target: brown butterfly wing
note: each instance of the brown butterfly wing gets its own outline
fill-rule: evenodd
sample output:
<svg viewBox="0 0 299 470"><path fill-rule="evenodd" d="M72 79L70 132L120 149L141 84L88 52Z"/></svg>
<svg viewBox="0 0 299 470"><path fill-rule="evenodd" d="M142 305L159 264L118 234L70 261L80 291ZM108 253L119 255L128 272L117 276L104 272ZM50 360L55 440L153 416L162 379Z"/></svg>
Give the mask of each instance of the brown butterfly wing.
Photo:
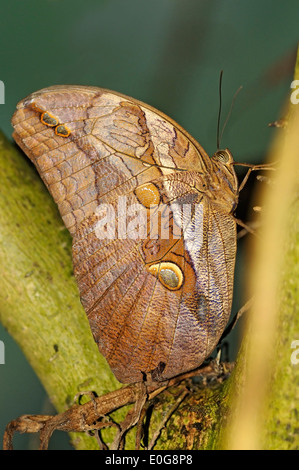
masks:
<svg viewBox="0 0 299 470"><path fill-rule="evenodd" d="M99 88L72 86L63 86L41 90L20 102L12 121L15 129L14 138L33 161L58 205L63 220L73 236L73 262L82 302L87 313L94 337L116 376L121 382L136 382L151 374L153 379L162 380L199 366L214 348L227 322L231 307L233 276L236 245L235 224L228 211L214 200L215 196L208 191L215 166L200 146L174 122L154 109L137 101ZM110 238L103 237L103 207L118 217ZM133 204L146 214L146 233L142 235L136 229L136 213L126 212ZM151 203L156 204L156 211L161 213L154 235L150 229L150 207ZM182 216L184 203L192 209L183 226ZM162 227L169 230L169 235L162 239L160 232ZM127 223L119 227L118 221L124 219Z"/></svg>

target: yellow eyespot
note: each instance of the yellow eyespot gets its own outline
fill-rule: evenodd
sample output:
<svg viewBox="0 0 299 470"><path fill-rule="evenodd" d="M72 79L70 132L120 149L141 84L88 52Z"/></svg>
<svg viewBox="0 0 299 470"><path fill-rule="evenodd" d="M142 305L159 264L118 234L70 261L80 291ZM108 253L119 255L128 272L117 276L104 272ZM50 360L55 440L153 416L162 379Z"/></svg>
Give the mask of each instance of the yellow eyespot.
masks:
<svg viewBox="0 0 299 470"><path fill-rule="evenodd" d="M135 193L136 196L138 200L144 207L149 208L153 205L159 205L160 201L160 194L158 188L152 183L146 183L136 188Z"/></svg>
<svg viewBox="0 0 299 470"><path fill-rule="evenodd" d="M43 112L41 115L41 122L46 125L50 127L54 127L58 125L59 123L59 121L51 114L47 112Z"/></svg>
<svg viewBox="0 0 299 470"><path fill-rule="evenodd" d="M184 279L182 271L179 266L174 263L170 262L163 262L157 263L152 265L148 268L150 273L157 277L161 284L170 290L178 290L182 286Z"/></svg>
<svg viewBox="0 0 299 470"><path fill-rule="evenodd" d="M61 124L55 128L55 132L57 136L58 135L62 137L68 137L70 135L71 131L65 126Z"/></svg>

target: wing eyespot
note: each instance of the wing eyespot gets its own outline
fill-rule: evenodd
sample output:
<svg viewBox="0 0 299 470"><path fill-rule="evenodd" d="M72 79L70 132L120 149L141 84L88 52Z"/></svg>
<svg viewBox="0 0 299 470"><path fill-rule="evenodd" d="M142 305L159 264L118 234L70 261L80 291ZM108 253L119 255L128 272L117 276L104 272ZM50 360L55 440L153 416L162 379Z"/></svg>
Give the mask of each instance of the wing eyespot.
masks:
<svg viewBox="0 0 299 470"><path fill-rule="evenodd" d="M180 267L176 264L172 262L159 262L161 263L156 263L152 265L148 268L149 272L155 276L161 283L164 286L168 289L173 291L178 290L182 287L184 280L183 272Z"/></svg>
<svg viewBox="0 0 299 470"><path fill-rule="evenodd" d="M151 183L146 183L136 188L134 192L139 202L145 207L149 209L152 206L159 205L161 200L159 190L155 184Z"/></svg>

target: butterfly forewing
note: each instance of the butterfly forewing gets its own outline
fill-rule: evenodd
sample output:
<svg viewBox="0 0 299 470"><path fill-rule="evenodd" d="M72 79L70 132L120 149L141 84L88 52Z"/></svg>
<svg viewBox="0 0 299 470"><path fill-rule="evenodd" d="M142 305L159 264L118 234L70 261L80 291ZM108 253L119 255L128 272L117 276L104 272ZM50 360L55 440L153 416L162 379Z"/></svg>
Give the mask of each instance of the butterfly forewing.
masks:
<svg viewBox="0 0 299 470"><path fill-rule="evenodd" d="M127 383L148 379L163 380L198 367L216 346L230 315L236 246L236 226L231 214L237 200L237 182L231 162L223 163L209 158L200 145L176 123L162 113L141 102L101 88L74 86L56 86L34 93L20 102L12 120L15 131L14 138L36 166L58 206L63 219L73 238L73 263L82 302L88 317L95 340L119 381Z"/></svg>

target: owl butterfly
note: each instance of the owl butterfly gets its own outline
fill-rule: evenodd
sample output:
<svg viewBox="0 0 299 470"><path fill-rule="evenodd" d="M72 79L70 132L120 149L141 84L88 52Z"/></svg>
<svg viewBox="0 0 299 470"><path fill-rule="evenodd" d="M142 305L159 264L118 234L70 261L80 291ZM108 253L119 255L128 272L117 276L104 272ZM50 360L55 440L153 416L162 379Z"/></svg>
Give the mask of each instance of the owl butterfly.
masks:
<svg viewBox="0 0 299 470"><path fill-rule="evenodd" d="M86 312L95 341L119 381L127 384L144 380L162 381L198 367L213 351L228 321L231 311L236 244L236 223L232 215L238 200L238 184L231 153L227 150L218 151L210 158L204 150L189 134L170 118L148 105L120 94L102 88L79 86L54 86L34 93L20 102L12 119L15 140L33 162L57 204L64 222L73 237L73 264L82 303Z"/></svg>

